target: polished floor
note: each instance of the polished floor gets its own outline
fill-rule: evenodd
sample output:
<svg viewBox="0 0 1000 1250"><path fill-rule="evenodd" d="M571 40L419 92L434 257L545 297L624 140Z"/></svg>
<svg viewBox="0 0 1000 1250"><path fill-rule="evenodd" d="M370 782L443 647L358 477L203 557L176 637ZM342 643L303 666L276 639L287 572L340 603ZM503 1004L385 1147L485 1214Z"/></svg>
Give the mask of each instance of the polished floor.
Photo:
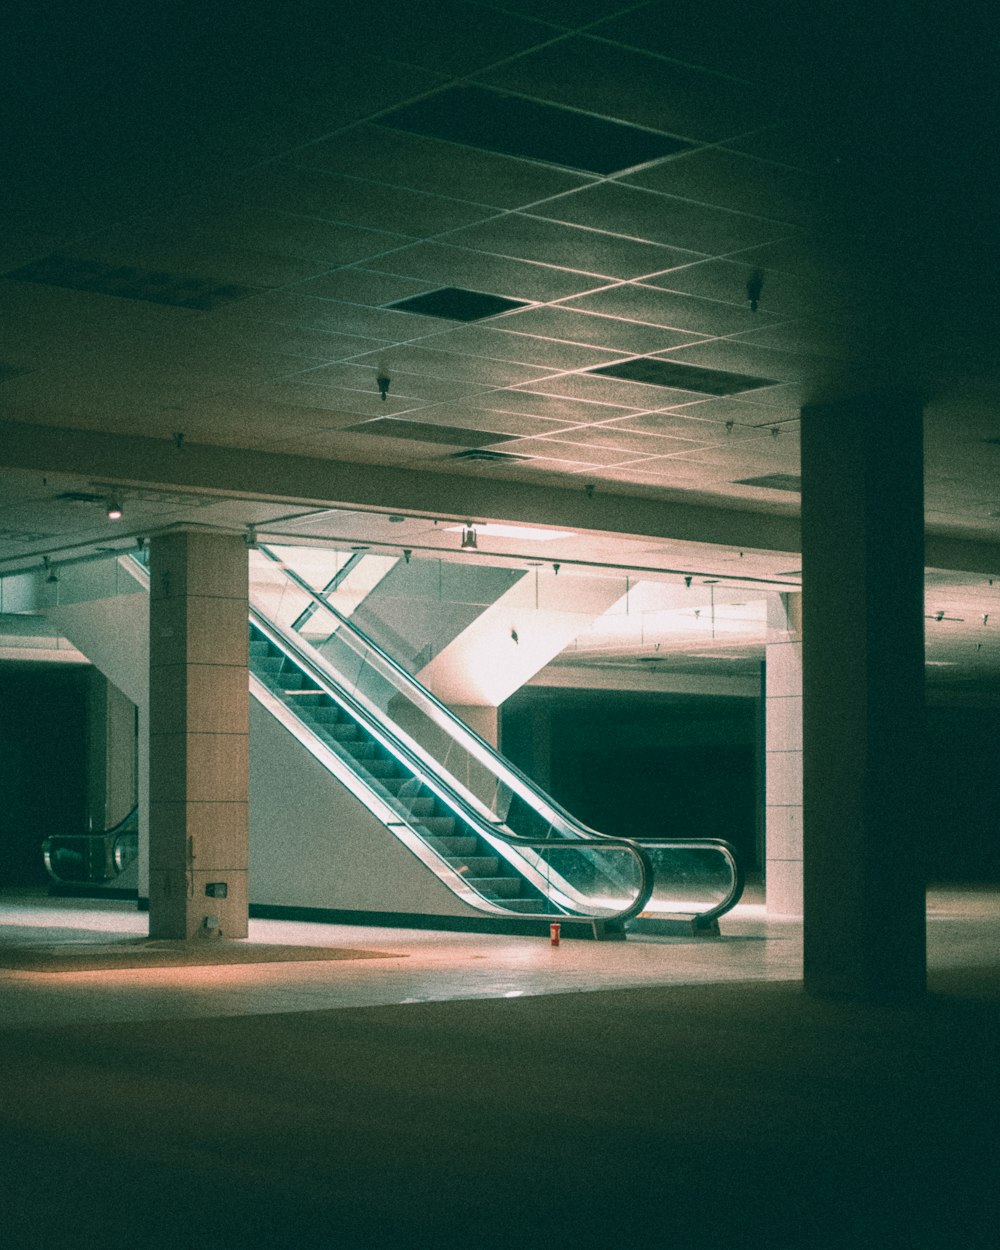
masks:
<svg viewBox="0 0 1000 1250"><path fill-rule="evenodd" d="M801 992L801 926L767 918L758 899L724 918L719 938L657 938L601 943L376 929L255 922L256 940L386 951L393 959L81 972L0 971L0 1247L9 1250L451 1250L603 1250L625 1246L764 1250L995 1250L1000 1219L1000 978L1000 889L969 887L931 890L929 912L930 993L918 1001L870 1004L817 999ZM9 893L0 898L0 944L32 947L54 942L101 943L143 935L145 918L120 902L82 903Z"/></svg>
<svg viewBox="0 0 1000 1250"><path fill-rule="evenodd" d="M768 918L759 890L750 889L746 900L722 920L720 937L630 937L625 943L564 940L554 949L547 939L257 920L250 921L250 940L281 944L354 948L391 953L392 959L54 973L0 970L0 1027L227 1016L486 998L505 998L631 988L735 982L794 981L801 977L802 927L796 920ZM24 946L66 942L75 944L143 936L148 918L127 902L61 899L23 891L0 894L0 944ZM968 885L932 888L928 896L928 949L930 970L991 965L1000 957L1000 888Z"/></svg>

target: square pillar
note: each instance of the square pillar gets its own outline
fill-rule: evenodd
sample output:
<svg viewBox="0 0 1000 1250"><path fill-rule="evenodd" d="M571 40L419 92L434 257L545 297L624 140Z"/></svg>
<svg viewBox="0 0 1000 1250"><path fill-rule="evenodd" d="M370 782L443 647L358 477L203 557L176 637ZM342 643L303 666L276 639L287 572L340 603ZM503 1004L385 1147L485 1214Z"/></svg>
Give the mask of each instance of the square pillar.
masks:
<svg viewBox="0 0 1000 1250"><path fill-rule="evenodd" d="M768 915L801 916L803 911L802 768L802 682L801 595L781 595L779 603L769 606L769 638L765 654L764 692L765 706L765 887Z"/></svg>
<svg viewBox="0 0 1000 1250"><path fill-rule="evenodd" d="M152 538L150 546L150 681L149 685L150 749L150 936L156 938L243 937L247 935L249 704L247 600L248 566L246 546L241 536L181 530Z"/></svg>
<svg viewBox="0 0 1000 1250"><path fill-rule="evenodd" d="M914 398L869 398L802 409L803 698L804 977L807 990L860 997L890 997L923 991L926 979L926 936L921 789L923 737L924 650L922 409Z"/></svg>

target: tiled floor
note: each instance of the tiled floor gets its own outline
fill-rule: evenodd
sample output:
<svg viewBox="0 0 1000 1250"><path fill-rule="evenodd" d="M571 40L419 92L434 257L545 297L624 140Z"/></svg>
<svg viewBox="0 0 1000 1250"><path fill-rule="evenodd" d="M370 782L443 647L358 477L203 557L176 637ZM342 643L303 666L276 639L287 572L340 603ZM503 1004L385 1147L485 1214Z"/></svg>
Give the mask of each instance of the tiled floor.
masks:
<svg viewBox="0 0 1000 1250"><path fill-rule="evenodd" d="M795 980L801 975L802 927L796 921L768 919L762 904L751 900L722 919L722 937L631 937L625 942L564 941L554 949L547 939L255 920L249 926L252 941L331 946L390 952L399 958L58 973L0 970L0 1027L230 1016L390 1004L583 992L603 989L732 981ZM105 942L112 936L145 936L147 918L130 904L108 900L81 901L10 892L0 896L0 944L22 946L58 942ZM934 968L994 964L1000 947L1000 887L934 888L928 899L929 964Z"/></svg>

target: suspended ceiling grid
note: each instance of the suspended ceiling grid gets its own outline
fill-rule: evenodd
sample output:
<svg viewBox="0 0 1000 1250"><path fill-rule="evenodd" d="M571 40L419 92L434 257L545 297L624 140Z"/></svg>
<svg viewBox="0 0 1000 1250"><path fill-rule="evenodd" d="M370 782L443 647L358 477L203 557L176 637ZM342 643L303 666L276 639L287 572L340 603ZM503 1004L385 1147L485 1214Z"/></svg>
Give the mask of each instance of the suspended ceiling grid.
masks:
<svg viewBox="0 0 1000 1250"><path fill-rule="evenodd" d="M994 543L1000 538L1000 430L994 286L996 146L986 141L995 106L996 15L947 5L885 6L862 17L836 5L733 5L441 0L371 5L222 3L199 15L171 2L10 8L1 79L9 175L0 212L0 394L4 421L218 447L483 479L695 503L793 518L797 512L799 405L876 387L915 389L926 399L927 519L932 531ZM2 475L0 558L9 560L82 539L78 511L58 501L61 490ZM283 512L252 500L211 502L131 490L131 520L145 527L187 519L242 528ZM929 627L967 625L976 614L941 594L928 600ZM101 494L114 481L55 483Z"/></svg>

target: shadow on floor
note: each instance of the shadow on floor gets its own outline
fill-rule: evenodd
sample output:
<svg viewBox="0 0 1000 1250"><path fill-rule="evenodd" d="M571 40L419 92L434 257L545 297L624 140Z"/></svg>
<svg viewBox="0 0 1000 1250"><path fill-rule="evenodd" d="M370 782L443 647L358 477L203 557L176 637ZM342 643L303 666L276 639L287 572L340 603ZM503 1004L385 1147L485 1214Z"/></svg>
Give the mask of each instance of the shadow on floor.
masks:
<svg viewBox="0 0 1000 1250"><path fill-rule="evenodd" d="M925 1001L888 1007L810 999L795 983L732 983L182 1021L28 1029L0 1034L0 1066L7 1086L0 1117L5 1249L74 1247L297 1247L302 1250L446 1247L691 1247L994 1247L998 1222L996 1074L1000 999L996 969L969 968L939 973Z"/></svg>

